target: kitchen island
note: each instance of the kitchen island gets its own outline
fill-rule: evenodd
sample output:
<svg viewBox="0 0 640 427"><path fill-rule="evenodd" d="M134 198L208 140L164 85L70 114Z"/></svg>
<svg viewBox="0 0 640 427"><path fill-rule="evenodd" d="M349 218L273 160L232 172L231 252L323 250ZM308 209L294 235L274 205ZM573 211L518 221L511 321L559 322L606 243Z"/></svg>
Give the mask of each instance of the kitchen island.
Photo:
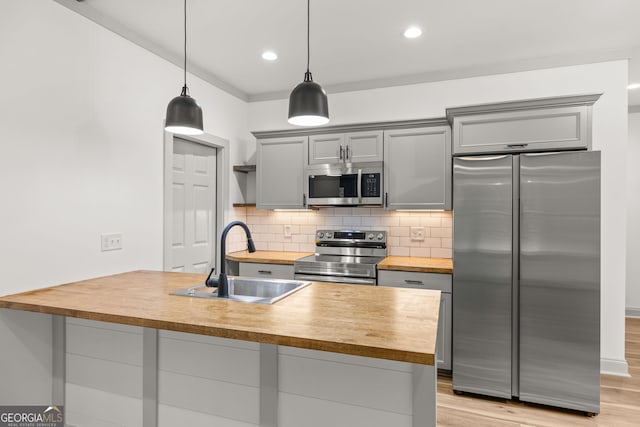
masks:
<svg viewBox="0 0 640 427"><path fill-rule="evenodd" d="M202 299L169 295L174 291L203 282L204 276L195 274L137 271L58 286L0 298L0 307L54 315L54 326L66 329L66 344L62 347L66 360L62 383L66 388L66 407L69 424L127 425L149 426L156 425L301 426L435 426L435 392L436 370L434 359L440 295L438 291L357 286L315 282L273 305L250 304L233 301ZM94 414L93 409L104 407L104 398L121 412L108 420Z"/></svg>

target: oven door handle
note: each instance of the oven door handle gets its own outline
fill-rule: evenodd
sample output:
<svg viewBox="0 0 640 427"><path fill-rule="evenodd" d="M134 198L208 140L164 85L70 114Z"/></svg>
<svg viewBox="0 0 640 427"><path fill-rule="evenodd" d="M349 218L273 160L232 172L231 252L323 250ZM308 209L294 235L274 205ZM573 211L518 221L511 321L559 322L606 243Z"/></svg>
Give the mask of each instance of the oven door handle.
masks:
<svg viewBox="0 0 640 427"><path fill-rule="evenodd" d="M294 277L295 280L304 280L309 281L328 282L339 283L354 284L358 284L369 285L376 286L375 279L360 279L352 277L343 277L329 276L315 275L295 274Z"/></svg>
<svg viewBox="0 0 640 427"><path fill-rule="evenodd" d="M305 269L304 267L300 267L294 270L294 274L303 274L312 275L318 277L329 277L327 276L336 277L354 277L371 278L372 276L368 274L349 273L345 273L334 271L329 272L325 274L319 274L318 270Z"/></svg>
<svg viewBox="0 0 640 427"><path fill-rule="evenodd" d="M358 169L357 186L357 190L358 200L360 204L362 201L362 180L361 182L362 174L362 169Z"/></svg>

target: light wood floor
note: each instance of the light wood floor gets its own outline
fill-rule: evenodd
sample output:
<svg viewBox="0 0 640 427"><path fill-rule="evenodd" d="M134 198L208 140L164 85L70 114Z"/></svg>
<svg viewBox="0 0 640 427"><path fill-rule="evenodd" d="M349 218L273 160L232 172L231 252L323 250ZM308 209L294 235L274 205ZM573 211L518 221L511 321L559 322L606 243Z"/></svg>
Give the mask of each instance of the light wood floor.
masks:
<svg viewBox="0 0 640 427"><path fill-rule="evenodd" d="M566 411L549 409L517 402L486 399L464 395L460 396L453 393L450 378L439 377L438 382L437 407L437 426L442 427L535 427L586 426L640 427L640 319L626 318L626 358L629 365L630 378L606 375L601 375L601 414L591 418L584 415Z"/></svg>

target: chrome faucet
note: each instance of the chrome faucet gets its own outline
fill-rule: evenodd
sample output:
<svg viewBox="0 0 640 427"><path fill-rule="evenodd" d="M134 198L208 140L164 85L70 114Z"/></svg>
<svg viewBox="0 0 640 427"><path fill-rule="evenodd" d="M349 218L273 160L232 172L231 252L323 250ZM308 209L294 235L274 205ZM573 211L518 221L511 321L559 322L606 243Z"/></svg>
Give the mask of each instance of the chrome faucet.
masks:
<svg viewBox="0 0 640 427"><path fill-rule="evenodd" d="M228 298L229 296L228 282L226 272L226 240L228 232L235 226L240 226L244 229L247 239L247 248L250 253L252 253L256 251L249 228L246 224L240 221L231 221L224 229L221 236L221 242L220 253L221 257L220 270L218 278L211 278L214 271L215 267L212 268L205 282L206 287L217 287L217 297Z"/></svg>

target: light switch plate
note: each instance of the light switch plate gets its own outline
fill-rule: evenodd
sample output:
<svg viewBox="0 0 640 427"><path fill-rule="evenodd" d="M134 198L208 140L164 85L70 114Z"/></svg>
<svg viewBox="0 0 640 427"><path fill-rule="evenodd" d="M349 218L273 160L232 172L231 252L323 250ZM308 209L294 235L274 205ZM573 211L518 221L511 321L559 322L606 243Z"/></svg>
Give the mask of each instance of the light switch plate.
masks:
<svg viewBox="0 0 640 427"><path fill-rule="evenodd" d="M284 237L292 237L292 226L290 225L284 225Z"/></svg>
<svg viewBox="0 0 640 427"><path fill-rule="evenodd" d="M416 241L424 241L425 239L425 232L424 227L411 227L410 231L411 239L411 240Z"/></svg>
<svg viewBox="0 0 640 427"><path fill-rule="evenodd" d="M107 251L118 250L122 249L123 239L123 233L102 233L101 236L101 251Z"/></svg>

